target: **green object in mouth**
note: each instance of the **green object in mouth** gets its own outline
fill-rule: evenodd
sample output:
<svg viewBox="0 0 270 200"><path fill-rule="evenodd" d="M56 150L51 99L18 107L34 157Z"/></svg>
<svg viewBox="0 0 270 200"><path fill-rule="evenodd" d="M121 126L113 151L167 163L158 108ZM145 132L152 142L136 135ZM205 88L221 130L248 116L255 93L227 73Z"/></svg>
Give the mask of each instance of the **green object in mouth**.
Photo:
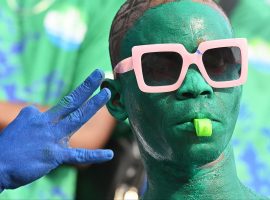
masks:
<svg viewBox="0 0 270 200"><path fill-rule="evenodd" d="M196 131L197 136L200 137L210 137L212 134L212 123L210 119L194 119L194 124Z"/></svg>

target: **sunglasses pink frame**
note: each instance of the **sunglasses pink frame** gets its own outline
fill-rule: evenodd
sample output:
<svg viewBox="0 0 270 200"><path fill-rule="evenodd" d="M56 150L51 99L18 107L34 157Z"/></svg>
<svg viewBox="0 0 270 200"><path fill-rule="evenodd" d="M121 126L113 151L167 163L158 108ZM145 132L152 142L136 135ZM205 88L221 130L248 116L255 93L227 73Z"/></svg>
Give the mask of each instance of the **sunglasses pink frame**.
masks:
<svg viewBox="0 0 270 200"><path fill-rule="evenodd" d="M134 70L138 85L141 91L151 93L155 93L168 92L176 90L179 88L184 80L189 67L192 64L196 64L200 72L206 81L209 85L215 88L226 88L238 86L244 84L247 79L248 67L248 53L247 40L243 38L235 38L231 39L226 39L201 42L196 52L192 54L188 52L182 44L155 44L136 46L132 47L132 56L123 60L119 63L118 63L114 69L115 76L116 78L116 73L124 73L129 71ZM143 54L148 53L152 53L155 52L176 52L180 54L183 59L182 70L178 79L177 82L171 85L161 86L150 86L146 85L143 76L141 64L141 58ZM238 47L241 52L241 73L239 79L230 81L225 81L219 82L211 80L206 71L203 62L202 57L203 53L207 50L222 47Z"/></svg>

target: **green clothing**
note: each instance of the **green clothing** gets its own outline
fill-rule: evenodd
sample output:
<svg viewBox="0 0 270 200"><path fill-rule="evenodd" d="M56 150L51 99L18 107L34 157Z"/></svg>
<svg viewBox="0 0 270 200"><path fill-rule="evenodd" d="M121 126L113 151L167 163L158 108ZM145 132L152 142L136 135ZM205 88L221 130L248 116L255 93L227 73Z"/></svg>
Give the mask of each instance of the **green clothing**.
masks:
<svg viewBox="0 0 270 200"><path fill-rule="evenodd" d="M28 13L21 13L15 12L8 7L6 1L1 0L0 17L0 37L1 41L0 46L0 59L1 63L0 76L0 100L33 102L44 105L51 105L56 103L60 97L66 94L74 88L96 68L99 67L111 73L108 49L108 34L112 19L121 2L100 0L96 1L80 0L56 1L46 10L38 14ZM30 1L22 1L26 3ZM30 6L24 5L28 8Z"/></svg>
<svg viewBox="0 0 270 200"><path fill-rule="evenodd" d="M270 197L270 159L269 155L270 151L270 120L270 106L269 102L270 96L269 82L270 76L270 29L269 25L270 13L270 1L264 0L257 1L251 0L240 0L231 14L231 21L235 31L236 37L245 37L248 39L249 47L249 71L248 80L244 87L242 99L242 103L236 129L233 137L233 141L238 175L242 182L250 188L256 191L256 192Z"/></svg>
<svg viewBox="0 0 270 200"><path fill-rule="evenodd" d="M0 0L0 94L0 101L35 103L39 105L52 105L82 82L95 68L100 68L111 74L111 67L108 49L108 39L111 22L122 1L94 0L60 0L50 1L46 0L40 1L20 1ZM7 190L2 193L0 199L74 199L76 180L76 170L71 167L63 167L54 171L48 175L29 185L15 190ZM15 5L11 2L19 2L21 5ZM24 8L16 11L17 6ZM46 2L49 3L46 10Z"/></svg>

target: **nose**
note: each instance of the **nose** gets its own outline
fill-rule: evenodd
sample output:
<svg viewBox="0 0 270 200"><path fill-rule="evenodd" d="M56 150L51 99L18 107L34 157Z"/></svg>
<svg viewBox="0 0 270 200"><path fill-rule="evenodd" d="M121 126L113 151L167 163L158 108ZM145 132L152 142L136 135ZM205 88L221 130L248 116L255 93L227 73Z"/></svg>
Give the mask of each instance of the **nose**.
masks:
<svg viewBox="0 0 270 200"><path fill-rule="evenodd" d="M185 79L180 87L177 91L177 97L179 100L183 100L192 98L196 98L200 97L209 98L213 95L213 89L204 79L196 66L197 65L194 65L190 66L187 72Z"/></svg>

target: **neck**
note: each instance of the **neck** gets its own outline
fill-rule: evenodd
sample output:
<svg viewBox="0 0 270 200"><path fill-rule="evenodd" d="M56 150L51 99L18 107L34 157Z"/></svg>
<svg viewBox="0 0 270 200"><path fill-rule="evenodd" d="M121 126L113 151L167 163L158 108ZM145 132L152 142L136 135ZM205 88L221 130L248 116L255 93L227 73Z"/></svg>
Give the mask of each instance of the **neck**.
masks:
<svg viewBox="0 0 270 200"><path fill-rule="evenodd" d="M148 189L143 199L166 199L170 200L183 199L236 199L234 198L245 199L250 196L250 191L245 188L240 182L237 176L236 171L232 147L229 145L219 158L215 161L199 168L192 170L192 173L187 173L180 170L175 165L171 164L167 161L156 161L146 159L145 162L147 166L148 184Z"/></svg>

